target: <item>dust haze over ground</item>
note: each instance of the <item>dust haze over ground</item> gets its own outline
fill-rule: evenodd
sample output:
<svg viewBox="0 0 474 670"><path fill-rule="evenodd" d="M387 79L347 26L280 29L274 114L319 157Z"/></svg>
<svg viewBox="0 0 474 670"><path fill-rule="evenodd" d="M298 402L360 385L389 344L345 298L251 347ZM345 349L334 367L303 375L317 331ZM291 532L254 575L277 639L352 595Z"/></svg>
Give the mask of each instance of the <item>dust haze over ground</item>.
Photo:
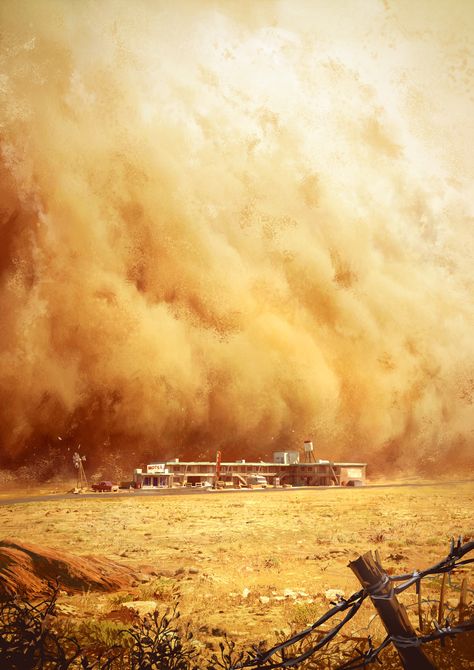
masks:
<svg viewBox="0 0 474 670"><path fill-rule="evenodd" d="M1 151L0 242L0 455L3 466L14 465L51 449L72 449L78 442L91 459L119 451L131 466L148 457L210 457L221 447L225 458L269 456L273 448L295 447L311 436L319 458L367 460L378 472L420 463L435 472L450 466L472 471L474 412L473 265L474 11L470 2L268 2L85 2L3 0L0 7L0 129Z"/></svg>

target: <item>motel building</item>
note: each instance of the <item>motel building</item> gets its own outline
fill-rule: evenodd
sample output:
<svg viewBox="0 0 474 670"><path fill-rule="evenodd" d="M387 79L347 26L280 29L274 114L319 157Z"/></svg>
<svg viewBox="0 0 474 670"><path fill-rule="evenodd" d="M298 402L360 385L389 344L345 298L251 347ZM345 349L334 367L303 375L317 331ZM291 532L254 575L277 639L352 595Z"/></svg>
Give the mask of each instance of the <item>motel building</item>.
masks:
<svg viewBox="0 0 474 670"><path fill-rule="evenodd" d="M216 488L236 488L270 486L364 486L366 475L366 463L333 462L325 460L311 460L307 457L311 452L305 448L305 460L300 462L300 453L295 451L281 452L273 452L273 462L249 462L241 460L231 462L207 461L181 461L177 458L163 462L150 463L144 468L134 469L134 481L136 486L145 489L171 488L177 487Z"/></svg>

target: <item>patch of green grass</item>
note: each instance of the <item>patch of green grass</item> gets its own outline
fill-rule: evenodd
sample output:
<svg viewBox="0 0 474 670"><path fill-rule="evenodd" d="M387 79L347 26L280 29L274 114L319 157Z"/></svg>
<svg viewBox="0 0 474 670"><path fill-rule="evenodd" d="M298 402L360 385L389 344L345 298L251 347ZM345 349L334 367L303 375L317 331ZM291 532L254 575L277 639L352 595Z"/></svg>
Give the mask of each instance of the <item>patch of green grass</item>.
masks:
<svg viewBox="0 0 474 670"><path fill-rule="evenodd" d="M164 577L159 577L139 586L138 589L139 600L168 600L172 595L175 589L175 583L173 579Z"/></svg>
<svg viewBox="0 0 474 670"><path fill-rule="evenodd" d="M297 603L292 609L290 616L290 623L297 628L303 628L317 620L321 613L320 605L316 603Z"/></svg>
<svg viewBox="0 0 474 670"><path fill-rule="evenodd" d="M122 646L126 646L131 639L125 628L124 623L107 620L93 620L82 621L77 627L77 633L79 638L86 641L102 645L106 648L109 649L115 645Z"/></svg>
<svg viewBox="0 0 474 670"><path fill-rule="evenodd" d="M130 593L117 593L110 598L110 603L114 606L118 606L124 603L133 601L136 599L134 595Z"/></svg>

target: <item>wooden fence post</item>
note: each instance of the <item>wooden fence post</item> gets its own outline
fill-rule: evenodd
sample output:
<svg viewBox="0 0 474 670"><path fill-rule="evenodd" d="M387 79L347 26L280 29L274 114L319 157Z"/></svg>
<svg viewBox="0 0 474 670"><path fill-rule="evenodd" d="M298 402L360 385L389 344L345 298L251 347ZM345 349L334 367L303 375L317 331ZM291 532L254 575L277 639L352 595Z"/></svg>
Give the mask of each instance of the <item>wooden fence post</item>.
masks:
<svg viewBox="0 0 474 670"><path fill-rule="evenodd" d="M404 646L403 637L409 641L416 638L416 633L410 622L405 608L400 604L392 590L392 584L388 576L381 566L376 563L371 551L348 564L362 585L369 593L372 601L388 634L394 637L394 644L397 650L405 670L437 670L420 646Z"/></svg>
<svg viewBox="0 0 474 670"><path fill-rule="evenodd" d="M442 577L439 603L438 612L438 616L437 620L440 625L442 625L442 621L444 616L445 595L446 585L447 573L445 572Z"/></svg>
<svg viewBox="0 0 474 670"><path fill-rule="evenodd" d="M459 604L459 621L461 624L464 620L465 610L467 606L468 582L466 578L464 578L461 584L461 588Z"/></svg>

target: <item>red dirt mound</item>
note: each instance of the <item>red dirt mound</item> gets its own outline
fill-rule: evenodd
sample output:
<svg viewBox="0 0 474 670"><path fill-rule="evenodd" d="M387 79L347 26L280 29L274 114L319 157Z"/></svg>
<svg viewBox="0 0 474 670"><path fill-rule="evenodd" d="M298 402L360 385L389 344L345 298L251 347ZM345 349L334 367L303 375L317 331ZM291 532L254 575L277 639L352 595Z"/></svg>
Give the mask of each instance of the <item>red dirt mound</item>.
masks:
<svg viewBox="0 0 474 670"><path fill-rule="evenodd" d="M16 594L29 597L44 594L48 589L48 583L59 581L60 588L71 593L87 590L112 591L129 588L137 580L137 573L132 569L116 563L104 557L78 557L65 552L6 539L0 542L0 599L4 599Z"/></svg>

